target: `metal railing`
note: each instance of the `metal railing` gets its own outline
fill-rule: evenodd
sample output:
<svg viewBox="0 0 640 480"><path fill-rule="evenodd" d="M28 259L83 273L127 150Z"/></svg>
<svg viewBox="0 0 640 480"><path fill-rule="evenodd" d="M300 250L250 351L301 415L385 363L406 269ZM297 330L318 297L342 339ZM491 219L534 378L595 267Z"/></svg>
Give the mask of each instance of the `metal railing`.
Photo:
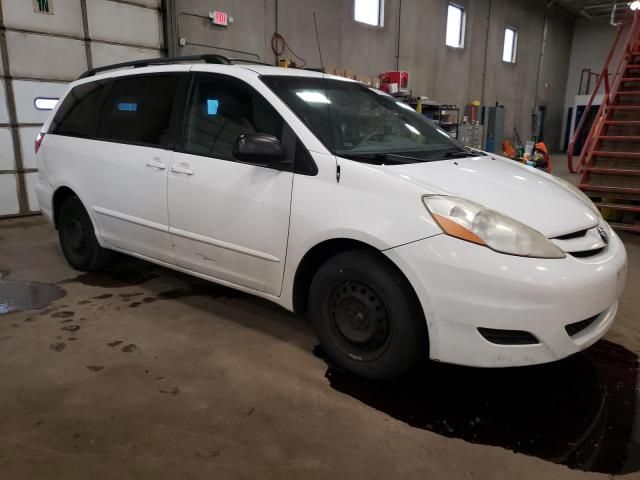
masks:
<svg viewBox="0 0 640 480"><path fill-rule="evenodd" d="M590 160L593 149L591 147L600 135L604 125L603 120L609 108L615 100L615 96L624 75L629 56L634 46L634 42L640 34L640 11L634 11L628 10L618 29L614 42L607 57L602 71L597 80L589 101L585 108L568 149L568 168L571 173L578 173ZM573 160L575 147L579 139L595 99L604 86L604 97L588 135L581 150L577 165L576 167ZM615 70L611 71L611 64L622 38L628 29L628 32L620 59Z"/></svg>

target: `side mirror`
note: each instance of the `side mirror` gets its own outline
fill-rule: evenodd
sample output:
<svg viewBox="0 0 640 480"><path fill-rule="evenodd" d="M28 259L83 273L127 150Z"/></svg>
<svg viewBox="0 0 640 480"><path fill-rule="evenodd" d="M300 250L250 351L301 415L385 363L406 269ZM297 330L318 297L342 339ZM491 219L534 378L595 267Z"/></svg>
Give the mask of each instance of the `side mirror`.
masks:
<svg viewBox="0 0 640 480"><path fill-rule="evenodd" d="M238 160L246 162L264 165L270 165L279 162L284 158L284 154L280 140L273 136L265 134L252 133L250 134L242 134L235 141L233 149L233 157Z"/></svg>

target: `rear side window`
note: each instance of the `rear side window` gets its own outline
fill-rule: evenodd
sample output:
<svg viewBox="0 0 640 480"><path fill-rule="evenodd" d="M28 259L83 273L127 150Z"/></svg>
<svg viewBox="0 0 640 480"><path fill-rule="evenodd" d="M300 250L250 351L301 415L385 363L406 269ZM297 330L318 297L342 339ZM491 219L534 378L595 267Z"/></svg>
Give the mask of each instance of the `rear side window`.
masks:
<svg viewBox="0 0 640 480"><path fill-rule="evenodd" d="M211 156L221 159L232 160L232 151L234 143L239 135L249 133L262 133L272 135L281 140L284 121L280 115L256 92L252 88L240 81L208 75L198 75L195 79L193 90L187 114L184 137L184 150L189 153Z"/></svg>
<svg viewBox="0 0 640 480"><path fill-rule="evenodd" d="M87 138L92 138L95 132L97 115L101 99L108 81L105 80L81 84L73 88L65 98L57 111L49 131L55 134Z"/></svg>
<svg viewBox="0 0 640 480"><path fill-rule="evenodd" d="M97 138L107 140L129 143L159 146L165 146L168 140L172 109L180 80L180 75L160 75L156 76L128 77L115 80L106 98L100 115Z"/></svg>

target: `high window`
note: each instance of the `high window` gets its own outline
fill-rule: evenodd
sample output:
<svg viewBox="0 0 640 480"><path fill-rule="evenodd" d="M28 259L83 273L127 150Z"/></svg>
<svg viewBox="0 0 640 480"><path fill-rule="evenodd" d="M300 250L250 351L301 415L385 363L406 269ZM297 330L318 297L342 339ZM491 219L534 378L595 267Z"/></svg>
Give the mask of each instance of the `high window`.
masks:
<svg viewBox="0 0 640 480"><path fill-rule="evenodd" d="M384 0L354 0L354 19L359 22L375 26L383 26L383 4Z"/></svg>
<svg viewBox="0 0 640 480"><path fill-rule="evenodd" d="M509 63L515 63L516 59L517 43L517 32L515 29L507 27L505 30L502 60Z"/></svg>
<svg viewBox="0 0 640 480"><path fill-rule="evenodd" d="M446 27L446 45L455 48L464 48L465 15L464 8L453 3L449 3L448 7Z"/></svg>

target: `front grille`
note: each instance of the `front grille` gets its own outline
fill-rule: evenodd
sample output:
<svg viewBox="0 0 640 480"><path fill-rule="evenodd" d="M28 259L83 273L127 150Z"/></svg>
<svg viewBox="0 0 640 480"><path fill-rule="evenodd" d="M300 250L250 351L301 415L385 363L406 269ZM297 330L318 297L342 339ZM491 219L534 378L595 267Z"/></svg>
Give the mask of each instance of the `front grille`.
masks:
<svg viewBox="0 0 640 480"><path fill-rule="evenodd" d="M535 336L528 332L517 330L507 330L484 328L478 328L479 333L487 340L492 343L502 345L532 345L540 343Z"/></svg>
<svg viewBox="0 0 640 480"><path fill-rule="evenodd" d="M604 250L604 247L600 248L599 248L591 250L582 251L570 252L566 252L568 253L574 257L579 258L585 258L589 257L594 256L600 253Z"/></svg>
<svg viewBox="0 0 640 480"><path fill-rule="evenodd" d="M598 317L598 315L594 316L581 321L566 325L565 328L569 336L573 337L591 325Z"/></svg>
<svg viewBox="0 0 640 480"><path fill-rule="evenodd" d="M555 239L562 240L568 240L583 237L585 236L588 230L583 230L575 232L555 237Z"/></svg>

